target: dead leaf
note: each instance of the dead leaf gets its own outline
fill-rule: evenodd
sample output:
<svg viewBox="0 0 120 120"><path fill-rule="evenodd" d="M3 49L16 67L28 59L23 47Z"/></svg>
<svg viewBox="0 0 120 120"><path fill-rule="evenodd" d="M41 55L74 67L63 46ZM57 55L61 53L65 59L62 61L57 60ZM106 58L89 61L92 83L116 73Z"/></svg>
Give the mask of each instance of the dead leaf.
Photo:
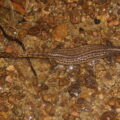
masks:
<svg viewBox="0 0 120 120"><path fill-rule="evenodd" d="M13 6L14 9L18 12L22 14L25 14L26 13L25 8L22 6L23 5L12 0L11 1L11 2Z"/></svg>

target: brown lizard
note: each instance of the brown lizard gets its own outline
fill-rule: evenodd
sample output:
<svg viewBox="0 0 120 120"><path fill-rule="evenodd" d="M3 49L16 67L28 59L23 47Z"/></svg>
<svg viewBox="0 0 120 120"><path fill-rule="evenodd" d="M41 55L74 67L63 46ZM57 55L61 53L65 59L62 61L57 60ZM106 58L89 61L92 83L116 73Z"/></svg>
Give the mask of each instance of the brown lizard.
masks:
<svg viewBox="0 0 120 120"><path fill-rule="evenodd" d="M79 64L83 62L94 60L102 58L116 56L116 55L120 55L120 47L109 46L101 45L84 45L84 46L77 48L66 49L62 49L54 50L50 52L45 52L41 53L43 52L33 53L27 52L19 54L13 53L0 52L0 57L5 58L39 58L37 59L42 58L46 58L56 61L57 63L69 65L70 64Z"/></svg>

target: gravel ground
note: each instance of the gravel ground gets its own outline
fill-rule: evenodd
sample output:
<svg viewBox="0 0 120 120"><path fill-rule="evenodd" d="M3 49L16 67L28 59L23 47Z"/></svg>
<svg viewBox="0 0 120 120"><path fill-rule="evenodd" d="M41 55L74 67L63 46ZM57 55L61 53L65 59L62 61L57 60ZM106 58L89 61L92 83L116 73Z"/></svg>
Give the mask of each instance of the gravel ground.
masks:
<svg viewBox="0 0 120 120"><path fill-rule="evenodd" d="M120 120L120 56L115 58L111 56L111 58L101 59L97 61L92 61L73 66L73 65L66 66L66 65L55 64L54 61L47 59L34 59L30 60L33 67L37 75L31 70L29 60L23 59L8 59L0 58L0 120ZM60 48L73 48L88 44L112 44L115 46L120 46L120 0L0 0L0 24L8 35L10 35L19 40L24 44L26 51L39 52L44 52ZM2 51L18 53L25 52L20 45L16 42L6 38L0 29L0 50Z"/></svg>

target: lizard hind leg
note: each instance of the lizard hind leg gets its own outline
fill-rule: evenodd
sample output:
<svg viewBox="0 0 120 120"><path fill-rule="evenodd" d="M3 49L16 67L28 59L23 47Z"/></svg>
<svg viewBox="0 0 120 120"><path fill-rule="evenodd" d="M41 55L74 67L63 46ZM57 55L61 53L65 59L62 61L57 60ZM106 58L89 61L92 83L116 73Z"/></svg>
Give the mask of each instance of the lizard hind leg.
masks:
<svg viewBox="0 0 120 120"><path fill-rule="evenodd" d="M56 62L57 61L51 58L49 60L52 66L56 67L58 63Z"/></svg>

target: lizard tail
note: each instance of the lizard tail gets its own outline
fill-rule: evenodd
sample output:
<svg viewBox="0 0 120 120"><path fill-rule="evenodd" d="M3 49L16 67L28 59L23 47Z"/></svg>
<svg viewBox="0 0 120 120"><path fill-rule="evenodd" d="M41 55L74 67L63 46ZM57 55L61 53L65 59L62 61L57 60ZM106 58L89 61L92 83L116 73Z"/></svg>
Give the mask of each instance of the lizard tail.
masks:
<svg viewBox="0 0 120 120"><path fill-rule="evenodd" d="M25 58L23 59L28 58L39 58L37 59L42 58L47 58L46 54L48 53L26 53L28 52L23 53L19 54L21 53L16 54L18 53L12 53L4 52L0 52L0 58Z"/></svg>

